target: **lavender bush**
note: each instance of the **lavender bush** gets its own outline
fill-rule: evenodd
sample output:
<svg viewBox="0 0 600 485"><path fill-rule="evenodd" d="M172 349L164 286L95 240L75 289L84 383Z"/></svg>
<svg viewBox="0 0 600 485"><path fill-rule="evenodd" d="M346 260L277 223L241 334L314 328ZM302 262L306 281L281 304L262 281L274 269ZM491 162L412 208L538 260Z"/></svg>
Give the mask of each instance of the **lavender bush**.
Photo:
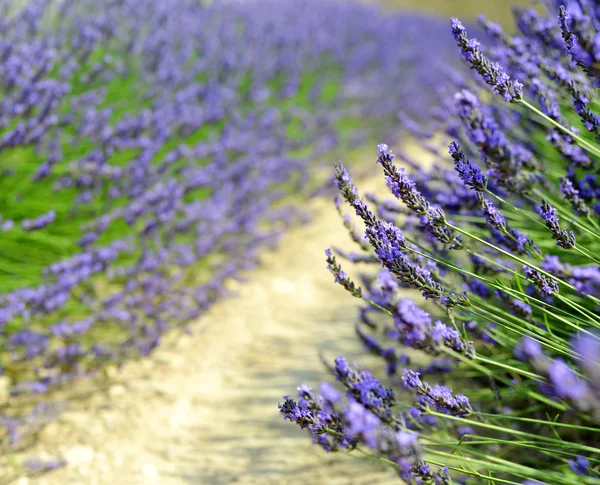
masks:
<svg viewBox="0 0 600 485"><path fill-rule="evenodd" d="M285 195L310 190L309 163L336 148L349 148L387 127L392 137L399 121L421 133L422 107L444 91L439 82L444 65L432 66L432 57L422 55L417 46L439 54L447 49L435 41L442 31L437 21L413 16L384 16L371 7L319 0L215 2L207 6L196 0L121 0L109 3L92 0L33 0L24 3L5 0L0 5L0 351L1 394L0 407L0 446L4 452L22 445L60 410L54 390L61 389L60 400L69 400L71 384L103 369L152 352L167 329L184 328L226 292L223 282L256 265L260 248L274 244L281 232L304 216L286 202ZM426 32L430 46L419 39Z"/></svg>
<svg viewBox="0 0 600 485"><path fill-rule="evenodd" d="M372 372L338 357L329 367L338 384L322 383L318 393L305 384L298 388L298 399L285 397L279 408L283 417L310 431L313 441L328 451L359 451L393 468L406 483L590 484L600 484L600 183L597 178L600 149L598 89L600 85L600 6L593 0L546 0L544 15L533 9L514 10L518 34L509 36L496 24L480 19L489 37L485 46L470 35L459 19L451 19L451 35L473 76L451 75L447 80L457 94L444 99L434 113L449 150L435 150L423 135L423 146L436 155L434 166L428 169L380 144L377 159L393 198L359 193L346 169L339 163L334 174L340 200L350 206L364 227L364 236L351 232L362 253L327 252L328 268L347 291L363 301L355 331L366 352L381 358ZM342 259L381 266L380 271L365 271L358 283L344 272Z"/></svg>

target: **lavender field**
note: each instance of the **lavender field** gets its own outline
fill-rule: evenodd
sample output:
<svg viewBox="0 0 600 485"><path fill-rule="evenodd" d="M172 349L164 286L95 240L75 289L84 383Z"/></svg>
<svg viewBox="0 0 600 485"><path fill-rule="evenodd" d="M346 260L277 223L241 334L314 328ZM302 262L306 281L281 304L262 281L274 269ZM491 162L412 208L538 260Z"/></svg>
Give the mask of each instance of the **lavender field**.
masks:
<svg viewBox="0 0 600 485"><path fill-rule="evenodd" d="M593 0L547 0L513 7L495 2L284 0L215 1L181 0L5 0L0 11L0 484L365 484L370 483L571 485L600 484L600 185L597 165L600 154L600 9Z"/></svg>

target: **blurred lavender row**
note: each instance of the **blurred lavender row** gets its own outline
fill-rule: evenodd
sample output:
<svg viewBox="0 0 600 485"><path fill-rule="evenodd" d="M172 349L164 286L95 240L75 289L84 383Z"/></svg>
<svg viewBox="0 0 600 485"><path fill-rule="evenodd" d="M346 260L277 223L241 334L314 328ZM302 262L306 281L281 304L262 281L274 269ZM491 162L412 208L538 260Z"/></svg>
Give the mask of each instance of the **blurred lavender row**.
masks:
<svg viewBox="0 0 600 485"><path fill-rule="evenodd" d="M52 391L95 373L101 368L152 352L167 329L184 328L226 292L223 282L256 265L259 249L274 244L281 233L303 215L285 201L289 193L307 193L311 162L339 146L355 145L385 125L392 135L400 123L414 128L426 105L445 95L440 87L448 69L432 60L454 57L454 47L448 43L445 24L412 15L384 16L372 7L321 0L230 2L204 6L192 0L123 0L103 2L92 0L33 0L22 7L5 0L0 9L0 343L0 367L10 395L0 401L0 438L3 450L14 448L55 414Z"/></svg>

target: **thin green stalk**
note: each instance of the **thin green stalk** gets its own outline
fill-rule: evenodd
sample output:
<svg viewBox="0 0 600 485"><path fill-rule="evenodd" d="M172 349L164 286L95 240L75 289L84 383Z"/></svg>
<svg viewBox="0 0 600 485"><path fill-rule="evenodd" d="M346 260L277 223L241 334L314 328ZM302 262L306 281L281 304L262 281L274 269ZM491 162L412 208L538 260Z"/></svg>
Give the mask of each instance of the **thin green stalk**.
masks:
<svg viewBox="0 0 600 485"><path fill-rule="evenodd" d="M466 358L460 354L450 349L444 347L442 350L453 357L474 368L485 375L494 377L498 381L508 386L514 385L510 380L500 375L496 375L490 370L478 364L478 363L471 359ZM548 398L540 394L530 390L525 390L525 394L532 398L537 400L562 411L566 411L568 409L565 405Z"/></svg>
<svg viewBox="0 0 600 485"><path fill-rule="evenodd" d="M463 274L476 278L494 288L507 292L514 292L514 290L499 284L493 281L466 270L446 260L431 255L431 252L414 241L407 239L410 243L414 244L426 253L422 253L411 248L407 248L416 254L431 260ZM578 331L582 331L581 328L575 325L569 320L558 316L549 310L545 307L549 307L556 311L560 311L567 317L571 319L575 318L585 324L589 322L580 318L556 308L542 300L538 300L532 297L528 297L527 301L534 301L539 304L533 306L553 317L558 319L569 326L573 327ZM521 278L526 279L524 276L502 265L499 265L505 270L513 273ZM482 255L476 253L472 253L491 263L500 264ZM518 299L522 298L523 294L515 292ZM472 308L470 307L467 309L472 312ZM504 314L513 316L503 311ZM600 329L600 319L598 323ZM494 307L496 311L499 309Z"/></svg>
<svg viewBox="0 0 600 485"><path fill-rule="evenodd" d="M539 435L518 430L494 425L487 423L469 419L462 418L430 410L429 409L428 414L437 417L457 421L466 424L515 435L561 445L562 448L570 448L593 453L598 453L600 449L585 445L574 442L565 442Z"/></svg>
<svg viewBox="0 0 600 485"><path fill-rule="evenodd" d="M531 418L518 417L514 416L506 415L500 415L494 414L477 412L477 416L482 416L487 418L498 419L506 419L540 424L547 425L555 427L560 427L580 430L583 431L588 431L596 433L600 433L600 428L585 426L576 425L551 421L547 421ZM597 451L600 452L600 447Z"/></svg>
<svg viewBox="0 0 600 485"><path fill-rule="evenodd" d="M591 260L598 265L600 265L600 260L595 258L594 256L590 254L585 250L578 245L573 246L573 250L577 252L583 256Z"/></svg>
<svg viewBox="0 0 600 485"><path fill-rule="evenodd" d="M489 482L500 483L512 485L522 485L522 482L516 482L509 480L484 475L477 471L472 469L468 470L463 467L452 466L445 463L438 462L429 458L428 457L427 463L435 465L441 467L445 467L450 470L455 471L471 476L478 478L484 479Z"/></svg>
<svg viewBox="0 0 600 485"><path fill-rule="evenodd" d="M515 212L519 214L533 222L538 226L542 227L547 232L546 226L539 218L534 216L528 212L525 212L499 196L495 194L488 189L486 189L486 193L494 197L501 203L506 205ZM600 235L585 226L577 221L571 218L569 214L562 213L562 207L554 202L555 207L567 221L576 226L590 235L600 240ZM600 260L598 260L588 253L584 253L583 249L577 246L574 249L598 264L600 264ZM532 190L542 199L546 199L547 197L539 192L537 189ZM530 199L534 204L536 202Z"/></svg>
<svg viewBox="0 0 600 485"><path fill-rule="evenodd" d="M486 241L462 229L447 222L446 225L450 228L461 234L471 238L489 247L514 260L535 270L551 279L560 283L573 290L576 290L575 286L568 282L561 279L523 259L514 255L509 252ZM599 299L590 295L586 295L593 301L600 304L600 300Z"/></svg>
<svg viewBox="0 0 600 485"><path fill-rule="evenodd" d="M378 309L391 316L393 316L393 313L388 309L382 306L366 297L361 295L360 298L367 302L369 304Z"/></svg>
<svg viewBox="0 0 600 485"><path fill-rule="evenodd" d="M534 106L522 98L519 103L526 107L545 120L550 123L554 126L570 136L578 142L582 148L595 155L600 157L600 150L570 130L554 120L539 110Z"/></svg>

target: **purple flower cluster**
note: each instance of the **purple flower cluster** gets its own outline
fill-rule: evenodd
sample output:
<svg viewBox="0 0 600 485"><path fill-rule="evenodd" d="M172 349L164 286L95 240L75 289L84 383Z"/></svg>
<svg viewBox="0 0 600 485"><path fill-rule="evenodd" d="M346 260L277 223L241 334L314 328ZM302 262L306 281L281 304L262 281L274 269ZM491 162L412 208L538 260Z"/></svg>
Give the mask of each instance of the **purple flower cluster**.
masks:
<svg viewBox="0 0 600 485"><path fill-rule="evenodd" d="M315 396L310 387L305 384L297 388L299 401L295 401L288 396L284 396L284 402L279 404L280 413L285 419L295 423L302 429L309 429L315 441L327 451L335 451L348 448L352 443L351 438L344 436L343 414L336 412L335 406L341 399L341 394L334 388L327 383L323 383L321 387L321 395ZM373 428L378 424L377 418L371 415L375 421Z"/></svg>
<svg viewBox="0 0 600 485"><path fill-rule="evenodd" d="M56 211L52 210L45 214L44 214L33 220L25 219L22 222L22 228L26 231L33 231L41 229L45 227L55 221L56 215Z"/></svg>
<svg viewBox="0 0 600 485"><path fill-rule="evenodd" d="M422 462L422 447L418 440L418 434L402 426L400 416L394 417L388 406L395 403L395 396L388 390L384 390L380 383L367 371L357 371L350 367L342 357L337 357L334 373L337 377L348 389L345 400L339 391L326 382L321 384L319 395L315 395L310 387L304 384L298 388L298 402L285 395L284 402L279 404L279 410L285 419L296 423L302 429L306 428L310 431L314 441L327 451L350 450L363 445L382 455L399 466L401 473L407 478L414 472L413 467Z"/></svg>
<svg viewBox="0 0 600 485"><path fill-rule="evenodd" d="M359 403L376 415L377 417L385 422L392 422L394 418L392 407L396 402L396 397L394 392L391 388L385 389L377 379L369 371L358 371L352 368L343 357L338 356L335 361L334 376L348 389L348 393Z"/></svg>
<svg viewBox="0 0 600 485"><path fill-rule="evenodd" d="M409 287L419 289L424 297L440 300L444 305L450 307L468 303L467 296L447 291L437 282L428 268L420 265L421 261L415 253L410 251L401 230L391 223L378 219L359 196L357 191L347 171L341 164L336 164L336 184L342 196L355 210L366 226L365 234L366 238L384 267L401 282ZM409 188L408 181L405 185L411 194L405 196L411 206L422 203L422 196L413 188ZM460 245L460 238L452 237L453 244ZM439 217L444 217L442 212Z"/></svg>
<svg viewBox="0 0 600 485"><path fill-rule="evenodd" d="M381 164L384 170L388 186L395 197L400 200L416 215L421 218L421 223L431 235L441 242L448 245L452 249L461 249L462 245L461 236L453 234L452 230L448 228L444 212L442 209L431 206L424 196L416 189L415 184L406 174L403 169L398 169L393 162L394 155L384 143L378 146L379 157L377 162Z"/></svg>
<svg viewBox="0 0 600 485"><path fill-rule="evenodd" d="M463 151L457 142L452 142L449 147L449 152L454 161L456 171L459 175L464 184L472 188L478 192L484 192L487 186L487 179L486 177L477 166L467 159Z"/></svg>
<svg viewBox="0 0 600 485"><path fill-rule="evenodd" d="M491 86L493 91L497 94L501 95L507 101L518 103L522 98L523 94L523 85L518 81L513 81L502 69L499 64L492 62L484 56L480 48L480 43L475 39L469 39L465 28L461 22L456 18L452 18L451 21L452 34L458 45L461 50L463 58L470 64L472 69L476 70L487 84Z"/></svg>
<svg viewBox="0 0 600 485"><path fill-rule="evenodd" d="M537 270L531 268L531 267L524 265L523 268L526 278L534 283L542 294L543 296L548 297L556 296L559 290L557 281L548 277Z"/></svg>
<svg viewBox="0 0 600 485"><path fill-rule="evenodd" d="M339 284L343 287L354 296L358 298L362 296L361 288L356 286L352 280L350 280L337 261L335 257L332 253L330 249L327 249L325 253L327 258L328 268L330 272L334 275L335 282Z"/></svg>
<svg viewBox="0 0 600 485"><path fill-rule="evenodd" d="M487 106L482 106L476 95L467 90L463 90L455 95L456 109L459 116L463 123L470 141L478 147L483 159L490 170L489 176L494 178L498 184L512 191L520 192L526 190L534 183L523 169L534 169L539 168L539 164L531 152L523 146L511 144Z"/></svg>
<svg viewBox="0 0 600 485"><path fill-rule="evenodd" d="M560 227L559 222L559 218L554 207L552 207L547 201L543 201L539 211L540 216L544 219L546 226L552 234L552 238L557 241L557 246L567 249L572 249L575 245L575 236L573 231L568 232Z"/></svg>
<svg viewBox="0 0 600 485"><path fill-rule="evenodd" d="M472 342L467 341L454 329L449 327L441 321L432 322L429 314L420 308L410 299L405 297L398 302L394 316L394 331L390 334L398 339L403 345L435 353L440 351L440 347L444 346L473 359L475 351Z"/></svg>
<svg viewBox="0 0 600 485"><path fill-rule="evenodd" d="M600 66L600 10L593 0L544 0L540 9L514 9L517 33L509 36L496 24L481 20L486 55L457 19L451 20L451 32L475 74L471 76L446 68L447 89L439 89L437 107L429 111L434 123L424 126L405 116L402 125L420 145L415 151L396 150L396 155L384 144L377 148L389 189L402 206L378 193L361 199L346 170L337 168L337 188L366 226L364 239L347 223L352 238L364 254L355 261L380 260L382 272L368 267L360 277L362 300L356 332L363 347L378 358L381 371L394 390L402 384L417 401L411 406L398 391L393 404L385 405L386 389L371 372L362 375L343 360L336 361L335 375L348 388L351 401L369 406L379 423L356 408L345 416L357 423L352 435L364 440L377 456L386 460L382 428L417 429L428 460L413 460L410 469L397 461L399 475L408 483L476 483L499 479L519 483L561 483L598 480L599 453L597 424L600 420L600 268L597 248L600 237L600 184L597 173L599 129L597 109ZM406 287L418 290L427 301L422 307L406 296ZM448 158L434 142L437 134L450 142ZM485 93L485 83L512 105ZM454 233L461 234L460 251L455 251Z"/></svg>
<svg viewBox="0 0 600 485"><path fill-rule="evenodd" d="M95 373L106 365L121 365L126 359L150 353L169 329L185 326L205 313L212 303L227 294L225 283L258 264L259 249L275 244L281 232L303 218L301 211L282 202L289 192L303 192L309 179L309 164L338 145L390 120L397 124L398 106L413 120L424 119L422 107L430 102L440 79L421 51L420 35L427 31L432 42L445 31L440 21L409 15L384 15L372 6L313 0L210 3L181 0L124 0L101 7L96 0L39 1L1 7L0 84L1 219L0 340L4 343L0 366L10 382L11 404L0 411L3 427L26 427L23 419L31 413L30 394L46 393ZM374 121L340 135L339 120L348 116ZM421 83L402 83L408 75Z"/></svg>
<svg viewBox="0 0 600 485"><path fill-rule="evenodd" d="M470 415L473 411L468 398L461 394L453 395L452 390L446 387L437 384L432 387L427 383L421 381L419 373L406 369L403 372L402 382L405 388L415 392L415 395L419 398L422 405L431 406L437 411L461 417Z"/></svg>
<svg viewBox="0 0 600 485"><path fill-rule="evenodd" d="M578 266L562 263L558 256L547 256L541 264L542 269L549 272L558 277L567 281L573 285L579 292L598 297L600 294L600 267L593 265Z"/></svg>
<svg viewBox="0 0 600 485"><path fill-rule="evenodd" d="M593 334L579 334L574 337L572 344L573 349L578 353L577 361L583 372L583 376L580 375L560 357L552 358L547 356L539 342L529 337L525 337L515 349L515 354L520 360L527 361L533 369L547 380L539 383L540 390L551 397L568 400L576 409L590 414L596 419L600 419L600 340L598 334Z"/></svg>

